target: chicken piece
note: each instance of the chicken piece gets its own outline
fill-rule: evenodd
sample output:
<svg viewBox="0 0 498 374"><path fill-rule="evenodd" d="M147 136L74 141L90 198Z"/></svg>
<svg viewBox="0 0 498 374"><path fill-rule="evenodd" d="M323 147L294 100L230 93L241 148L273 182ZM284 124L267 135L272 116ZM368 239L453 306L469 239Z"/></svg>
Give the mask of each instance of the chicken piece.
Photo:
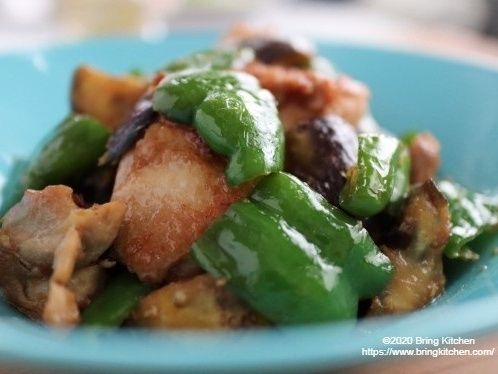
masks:
<svg viewBox="0 0 498 374"><path fill-rule="evenodd" d="M244 305L224 287L224 282L217 280L208 274L203 274L190 279L172 283L151 293L141 300L129 319L132 324L144 327L176 329L227 329L262 324L262 319Z"/></svg>
<svg viewBox="0 0 498 374"><path fill-rule="evenodd" d="M431 134L426 132L415 135L414 137L410 142L409 147L411 162L411 170L410 181L412 184L423 183L435 176L440 164L439 151L440 153L440 145L437 139Z"/></svg>
<svg viewBox="0 0 498 374"><path fill-rule="evenodd" d="M108 249L116 236L125 211L125 204L118 202L96 205L88 209L79 208L74 201L72 188L60 185L47 187L41 191L27 190L20 202L10 209L3 219L3 224L0 230L0 285L11 303L32 318L39 319L42 315L46 322L59 326L74 325L79 321L79 307L84 306L103 280L103 271L94 265L104 251Z"/></svg>
<svg viewBox="0 0 498 374"><path fill-rule="evenodd" d="M250 38L267 38L276 37L275 29L269 26L265 27L254 27L249 24L242 22L233 25L223 37L220 42L220 47L228 48L232 48L237 46L243 41Z"/></svg>
<svg viewBox="0 0 498 374"><path fill-rule="evenodd" d="M445 283L442 259L444 249L449 239L450 229L450 215L447 201L434 185L431 180L412 190L408 198L401 223L398 229L397 238L392 241L399 243L381 247L384 253L388 256L396 269L390 282L380 295L374 298L371 306L370 313L375 315L405 313L415 310L427 304L443 292ZM402 242L409 242L406 248Z"/></svg>
<svg viewBox="0 0 498 374"><path fill-rule="evenodd" d="M71 101L73 110L78 113L90 115L100 121L112 131L116 130L124 121L132 111L135 105L140 98L146 91L147 85L145 81L139 78L131 76L111 76L88 66L81 66L74 72L71 94Z"/></svg>
<svg viewBox="0 0 498 374"><path fill-rule="evenodd" d="M224 176L226 161L213 153L198 136L193 128L177 124L161 119L148 128L143 138L136 143L135 148L128 152L119 164L112 200L125 202L128 208L123 224L117 238L115 248L120 260L143 281L153 284L157 284L164 280L171 266L187 254L192 244L214 219L223 214L230 205L248 194L253 184L249 184L236 188L230 188L226 183Z"/></svg>
<svg viewBox="0 0 498 374"><path fill-rule="evenodd" d="M326 76L312 70L307 70L276 65L266 65L259 62L252 62L243 69L257 78L262 86L271 91L276 98L278 103L280 117L286 130L290 130L299 124L328 114L337 114L356 127L368 112L369 91L365 85L344 75L335 78Z"/></svg>

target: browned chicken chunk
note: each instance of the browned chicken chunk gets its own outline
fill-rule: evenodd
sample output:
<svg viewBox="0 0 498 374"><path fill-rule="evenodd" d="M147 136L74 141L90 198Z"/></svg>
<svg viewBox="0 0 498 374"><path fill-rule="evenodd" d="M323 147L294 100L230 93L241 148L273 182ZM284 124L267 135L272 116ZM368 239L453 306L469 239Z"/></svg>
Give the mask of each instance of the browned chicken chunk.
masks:
<svg viewBox="0 0 498 374"><path fill-rule="evenodd" d="M399 248L382 247L383 252L387 255L393 264L395 269L393 277L381 294L374 298L371 308L370 313L374 315L404 313L415 310L427 304L443 292L445 283L442 259L444 248L449 238L450 218L448 204L445 198L437 189L431 180L413 189L408 198L399 230L398 236L409 240L409 244L405 249L402 243Z"/></svg>
<svg viewBox="0 0 498 374"><path fill-rule="evenodd" d="M112 76L88 66L81 66L74 72L71 94L71 101L73 110L78 113L91 115L100 121L111 130L114 130L120 126L131 112L137 102L144 93L146 89L146 81L130 76Z"/></svg>
<svg viewBox="0 0 498 374"><path fill-rule="evenodd" d="M291 129L302 122L329 114L337 114L353 125L357 125L368 112L369 91L365 85L344 75L335 78L329 77L314 71L277 65L268 65L258 62L252 62L243 69L257 78L262 86L272 92L278 103L280 117L286 129Z"/></svg>
<svg viewBox="0 0 498 374"><path fill-rule="evenodd" d="M154 328L184 329L188 328L195 329L227 329L262 324L263 320L243 304L225 288L223 282L218 281L209 275L205 274L191 279L172 283L153 292L141 300L131 317L130 322L135 325Z"/></svg>
<svg viewBox="0 0 498 374"><path fill-rule="evenodd" d="M33 318L42 318L48 323L61 326L74 325L79 321L79 308L89 303L89 298L97 289L103 279L103 271L95 264L104 251L108 249L116 236L125 211L125 205L119 202L115 202L84 209L78 207L73 199L72 189L65 186L50 186L41 191L28 190L21 201L17 204L4 216L0 236L0 285L8 299L13 305Z"/></svg>
<svg viewBox="0 0 498 374"><path fill-rule="evenodd" d="M440 151L440 145L437 139L432 134L425 132L416 135L410 142L409 147L411 162L411 170L410 181L412 184L423 183L435 176L439 167L440 161L439 153Z"/></svg>
<svg viewBox="0 0 498 374"><path fill-rule="evenodd" d="M245 196L249 191L251 186L247 185L239 188L231 188L225 183L224 172L226 160L212 153L198 136L193 128L161 120L147 129L144 138L138 141L135 146L121 161L118 170L112 200L125 202L128 209L116 242L116 251L122 262L142 280L154 284L159 283L165 279L171 266L187 254L192 244L214 219L221 215L233 202Z"/></svg>

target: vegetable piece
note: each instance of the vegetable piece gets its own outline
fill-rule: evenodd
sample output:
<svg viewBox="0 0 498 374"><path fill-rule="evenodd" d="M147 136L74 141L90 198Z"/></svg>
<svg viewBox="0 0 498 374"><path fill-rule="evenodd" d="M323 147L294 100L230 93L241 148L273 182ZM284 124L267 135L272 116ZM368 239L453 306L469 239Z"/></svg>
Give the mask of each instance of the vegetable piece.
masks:
<svg viewBox="0 0 498 374"><path fill-rule="evenodd" d="M86 206L90 206L96 203L101 204L110 201L114 185L117 168L116 166L102 166L91 170L91 171L80 178L78 178L70 183L70 185L74 190L77 195L82 197L83 202Z"/></svg>
<svg viewBox="0 0 498 374"><path fill-rule="evenodd" d="M41 151L31 163L27 175L27 188L39 189L51 184L62 183L69 180L79 174L89 170L97 165L97 161L104 151L106 142L110 134L100 123L90 117L77 115L72 115L65 120L60 126L56 128L55 132L44 144Z"/></svg>
<svg viewBox="0 0 498 374"><path fill-rule="evenodd" d="M398 211L403 201L407 196L409 191L410 183L411 157L408 149L405 145L401 144L401 149L398 162L398 166L396 171L393 190L390 200L390 209L393 211Z"/></svg>
<svg viewBox="0 0 498 374"><path fill-rule="evenodd" d="M409 148L411 161L412 162L410 178L411 184L423 183L430 179L434 178L439 167L440 161L439 152L440 154L440 145L437 139L431 134L427 132L421 133L410 133L404 136L405 141Z"/></svg>
<svg viewBox="0 0 498 374"><path fill-rule="evenodd" d="M390 280L392 269L389 261L377 248L360 224L333 206L295 177L282 173L276 173L264 178L255 189L250 199L232 204L225 214L212 224L193 246L193 255L204 269L215 276L226 278L229 289L270 320L282 324L291 324L338 320L356 317L358 298L375 296Z"/></svg>
<svg viewBox="0 0 498 374"><path fill-rule="evenodd" d="M401 222L397 228L397 235L393 236L392 242L382 247L383 252L389 257L394 266L394 274L388 285L379 295L374 298L371 306L370 315L406 313L415 310L427 304L444 291L445 282L442 259L444 248L448 240L450 219L447 201L431 180L424 184L415 188L411 191L405 206Z"/></svg>
<svg viewBox="0 0 498 374"><path fill-rule="evenodd" d="M295 175L327 199L331 203L337 206L339 194L346 181L346 171L355 165L358 149L358 142L356 133L352 127L337 116L330 116L312 119L286 132L286 170Z"/></svg>
<svg viewBox="0 0 498 374"><path fill-rule="evenodd" d="M193 278L171 283L151 293L141 300L131 315L130 322L141 327L175 329L226 329L258 325L259 317L223 286L223 281L215 280L211 275L203 274Z"/></svg>
<svg viewBox="0 0 498 374"><path fill-rule="evenodd" d="M348 171L346 183L339 196L340 206L348 212L357 217L366 217L374 215L382 211L387 205L391 199L395 186L399 163L400 154L402 149L400 142L395 138L386 135L370 134L360 134L359 139L358 163Z"/></svg>
<svg viewBox="0 0 498 374"><path fill-rule="evenodd" d="M103 123L108 129L112 131L118 128L128 116L137 102L144 93L146 89L146 84L145 80L130 75L118 77L109 75L88 66L81 66L74 72L71 94L72 109L77 113L90 115Z"/></svg>
<svg viewBox="0 0 498 374"><path fill-rule="evenodd" d="M288 40L282 40L260 36L256 36L242 40L239 46L249 48L254 51L256 59L266 64L274 64L304 68L310 67L314 53L315 53L313 47L305 41L300 39Z"/></svg>
<svg viewBox="0 0 498 374"><path fill-rule="evenodd" d="M42 143L41 148L29 162L25 172L20 175L17 183L12 182L16 187L6 191L2 205L1 214L6 211L22 197L23 192L27 189L39 190L49 185L65 184L97 166L97 160L105 150L105 145L110 134L108 130L95 120L87 116L71 115L59 125L51 135Z"/></svg>
<svg viewBox="0 0 498 374"><path fill-rule="evenodd" d="M97 296L89 306L82 312L82 324L88 326L111 327L117 327L121 325L138 303L143 296L150 292L150 288L146 285L139 281L137 277L127 272L124 272L117 275L111 280L102 293Z"/></svg>
<svg viewBox="0 0 498 374"><path fill-rule="evenodd" d="M442 192L446 197L449 203L451 216L451 234L448 244L445 249L445 255L450 258L456 258L464 260L474 260L480 256L467 247L468 243L484 232L498 229L498 197L492 198L479 193L471 192L459 185L448 181L441 181L438 185Z"/></svg>
<svg viewBox="0 0 498 374"><path fill-rule="evenodd" d="M219 49L217 50L209 50L197 52L182 58L180 58L169 63L165 68L166 71L171 72L176 72L188 69L205 69L226 70L234 68L240 68L253 59L253 54L246 50L230 49Z"/></svg>
<svg viewBox="0 0 498 374"><path fill-rule="evenodd" d="M0 218L17 202L21 199L25 188L24 178L27 170L29 166L29 161L24 159L18 159L14 161L6 178L6 183L3 187L1 192L0 209Z"/></svg>
<svg viewBox="0 0 498 374"><path fill-rule="evenodd" d="M154 109L165 114L168 118L184 123L192 123L200 136L212 150L230 158L225 174L228 184L235 186L283 168L283 134L274 100L268 91L260 89L256 79L245 73L218 71L212 70L169 76L158 86L153 98Z"/></svg>
<svg viewBox="0 0 498 374"><path fill-rule="evenodd" d="M116 179L112 200L126 202L127 210L119 235L115 243L115 250L122 262L143 281L153 284L162 284L169 276L178 261L188 254L192 244L202 232L234 202L246 196L254 186L251 182L236 188L229 188L224 177L225 160L210 150L193 128L173 123L161 118L147 129L143 138L137 142L135 147L120 162Z"/></svg>
<svg viewBox="0 0 498 374"><path fill-rule="evenodd" d="M143 136L144 131L153 123L157 117L157 114L152 107L151 95L146 95L138 102L127 120L112 135L107 143L106 152L99 161L100 165L113 164L117 164L121 158L127 151L133 147L138 139Z"/></svg>

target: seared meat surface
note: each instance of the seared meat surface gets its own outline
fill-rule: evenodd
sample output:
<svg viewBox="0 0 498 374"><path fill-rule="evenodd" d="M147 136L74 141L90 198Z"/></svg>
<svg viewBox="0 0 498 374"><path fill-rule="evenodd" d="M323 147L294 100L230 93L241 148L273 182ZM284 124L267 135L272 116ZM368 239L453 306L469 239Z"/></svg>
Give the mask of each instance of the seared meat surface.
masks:
<svg viewBox="0 0 498 374"><path fill-rule="evenodd" d="M119 166L112 200L125 202L128 208L116 242L116 251L121 261L142 280L154 284L160 283L166 278L169 268L187 254L192 244L214 219L222 214L233 202L242 198L249 192L251 186L247 185L236 188L230 188L225 181L224 172L226 160L212 153L191 127L180 125L164 120L160 120L147 129L144 138L138 141L135 146L122 160Z"/></svg>
<svg viewBox="0 0 498 374"><path fill-rule="evenodd" d="M302 69L277 65L269 65L258 62L252 62L243 69L257 78L262 86L272 92L277 100L280 117L286 130L290 130L300 123L329 114L337 114L353 125L357 125L368 112L369 89L363 84L344 75L337 77L329 77L312 70Z"/></svg>
<svg viewBox="0 0 498 374"><path fill-rule="evenodd" d="M415 135L414 137L410 142L409 147L411 162L411 171L410 180L412 184L423 183L430 179L435 177L440 163L440 145L437 139L431 134L426 132Z"/></svg>
<svg viewBox="0 0 498 374"><path fill-rule="evenodd" d="M0 284L10 302L34 319L42 316L46 322L56 325L75 325L79 319L79 308L87 304L90 296L94 293L103 280L103 271L95 264L104 251L108 249L116 236L126 208L123 203L117 202L94 206L88 209L79 208L72 197L72 190L68 186L48 186L42 191L27 190L21 201L17 204L3 217L0 235Z"/></svg>

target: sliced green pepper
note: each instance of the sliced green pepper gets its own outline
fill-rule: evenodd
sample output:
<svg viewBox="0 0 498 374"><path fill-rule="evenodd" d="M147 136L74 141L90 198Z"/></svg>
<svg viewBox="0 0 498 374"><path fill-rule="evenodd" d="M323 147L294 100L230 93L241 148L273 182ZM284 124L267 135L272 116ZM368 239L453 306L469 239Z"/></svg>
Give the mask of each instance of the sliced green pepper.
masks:
<svg viewBox="0 0 498 374"><path fill-rule="evenodd" d="M398 162L398 166L396 170L393 192L392 193L389 204L390 211L399 211L400 208L403 201L407 196L409 191L410 182L410 178L411 160L409 151L407 147L403 144L401 144L401 149Z"/></svg>
<svg viewBox="0 0 498 374"><path fill-rule="evenodd" d="M176 72L188 69L214 69L223 70L230 69L239 64L243 64L248 62L254 58L253 53L245 49L221 49L217 50L209 50L193 53L185 57L177 59L169 63L165 68L166 71L171 72Z"/></svg>
<svg viewBox="0 0 498 374"><path fill-rule="evenodd" d="M201 138L216 152L229 157L230 161L225 174L229 185L237 185L283 168L283 133L274 98L268 91L260 89L258 81L246 73L210 70L212 71L198 71L193 73L172 75L159 85L153 97L153 105L155 110L165 114L170 119L184 123L193 124Z"/></svg>
<svg viewBox="0 0 498 374"><path fill-rule="evenodd" d="M82 312L82 324L85 325L107 327L116 327L121 325L144 295L150 292L150 287L139 281L136 276L125 271L113 278L101 294L97 296L87 308Z"/></svg>
<svg viewBox="0 0 498 374"><path fill-rule="evenodd" d="M257 185L250 198L233 204L222 217L212 224L193 246L193 255L202 267L213 275L226 278L231 289L264 316L276 323L289 324L319 322L355 318L359 298L372 297L383 289L391 277L392 267L388 259L377 248L361 224L330 204L297 178L284 173L275 173L266 177Z"/></svg>
<svg viewBox="0 0 498 374"><path fill-rule="evenodd" d="M24 159L19 159L14 161L6 178L6 184L3 186L1 195L0 218L15 204L21 199L25 188L23 179L29 165L28 161Z"/></svg>
<svg viewBox="0 0 498 374"><path fill-rule="evenodd" d="M397 183L397 175L399 167L399 160L402 149L401 143L396 138L380 134L361 134L358 139L359 141L358 160L357 165L352 168L348 171L347 180L345 185L341 191L339 201L342 208L354 216L363 218L374 215L382 211L388 204L391 200Z"/></svg>
<svg viewBox="0 0 498 374"><path fill-rule="evenodd" d="M457 258L467 260L472 260L478 258L477 254L467 247L467 244L482 233L489 230L498 229L498 198L493 198L477 193L471 192L456 184L448 181L442 181L437 185L447 199L449 204L451 219L451 227L450 238L445 250L445 255L450 258Z"/></svg>
<svg viewBox="0 0 498 374"><path fill-rule="evenodd" d="M29 162L22 165L22 169L16 171L17 176L12 178L11 187L5 189L2 198L2 206L0 210L1 216L20 199L26 189L42 189L48 185L65 183L89 170L97 165L98 158L105 152L105 148L110 132L99 122L87 116L77 115L71 115L58 126L53 133L42 142L41 146Z"/></svg>

